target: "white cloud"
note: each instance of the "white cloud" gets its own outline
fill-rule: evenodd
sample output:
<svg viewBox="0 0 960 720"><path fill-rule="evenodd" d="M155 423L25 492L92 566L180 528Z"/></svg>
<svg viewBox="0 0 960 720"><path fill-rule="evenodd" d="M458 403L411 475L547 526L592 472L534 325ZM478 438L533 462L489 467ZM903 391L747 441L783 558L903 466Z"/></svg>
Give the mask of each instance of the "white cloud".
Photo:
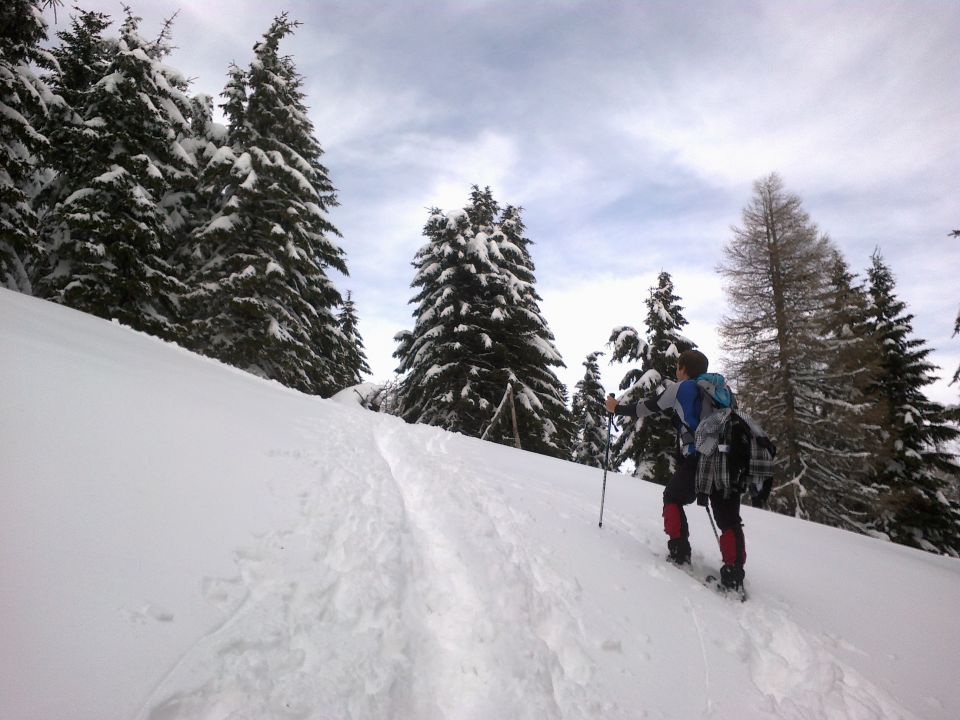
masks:
<svg viewBox="0 0 960 720"><path fill-rule="evenodd" d="M325 73L310 80L306 89L308 97L319 101L310 100L310 117L325 150L332 153L361 154L395 140L395 134L407 133L410 129L425 125L441 111L430 101L413 88L384 88L373 82L357 83L354 79L337 77Z"/></svg>
<svg viewBox="0 0 960 720"><path fill-rule="evenodd" d="M716 29L734 43L745 41L740 54L723 45L694 49L675 64L659 69L668 77L631 81L614 69L604 82L623 92L648 95L651 101L627 103L611 117L611 129L706 177L725 184L745 183L776 169L797 184L822 187L867 189L920 176L941 163L943 151L958 158L953 141L956 114L960 107L960 79L955 61L955 24L944 23L943 8L923 6L941 12L919 13L908 7L894 8L888 4L819 6L821 11L804 12L795 4L766 5L762 16L739 28L728 23ZM690 69L698 57L703 68Z"/></svg>
<svg viewBox="0 0 960 720"><path fill-rule="evenodd" d="M865 269L874 245L880 245L914 314L917 334L939 350L933 359L952 374L960 339L949 337L959 297L954 276L960 247L944 235L960 223L955 197L960 181L960 146L954 141L960 110L960 68L956 61L960 6L955 3L830 2L630 3L380 2L293 3L290 15L304 24L283 46L306 79L307 103L342 205L331 216L341 232L352 276L337 283L353 290L372 365L392 371L392 335L409 324L411 263L429 206L462 207L472 184L490 185L498 201L523 205L547 317L569 367L565 380L572 388L586 353L602 348L613 325L641 323L646 293L661 268L672 273L691 323L688 331L713 360L717 355L714 329L726 304L713 269L756 179L776 170L803 200L813 219L844 249L853 268ZM195 91L219 93L230 61L243 65L279 7L251 0L189 3L174 28L173 66L196 78ZM143 31L148 36L178 7L173 1L153 0L133 9L145 17ZM84 0L83 6L121 15L114 0Z"/></svg>
<svg viewBox="0 0 960 720"><path fill-rule="evenodd" d="M631 366L627 364L609 365L609 349L606 344L613 329L619 326L631 326L646 335L644 323L647 311L644 303L661 270L670 271L688 325L684 329L684 334L694 340L711 361L713 369L720 369L720 351L716 331L723 305L720 278L714 273L696 268L682 268L676 271L651 265L637 272L589 278L563 287L543 287L541 308L556 338L556 344L568 368L559 373L570 391L583 375L582 362L589 353L601 350L606 353L606 360L601 360L601 373L606 389L615 393L621 379ZM682 264L682 255L676 261Z"/></svg>
<svg viewBox="0 0 960 720"><path fill-rule="evenodd" d="M350 188L354 194L351 204L337 209L332 216L344 236L354 278L373 281L382 289L384 281L405 293L412 274L409 265L415 252L424 242L421 232L431 206L450 211L468 204L471 184L490 185L496 198L504 197L501 189L514 170L516 147L512 138L495 132L485 131L472 137L461 139L438 135L415 134L397 135L389 148L380 153L377 149L352 148L346 158L357 173L367 177L379 177L374 188L359 186Z"/></svg>

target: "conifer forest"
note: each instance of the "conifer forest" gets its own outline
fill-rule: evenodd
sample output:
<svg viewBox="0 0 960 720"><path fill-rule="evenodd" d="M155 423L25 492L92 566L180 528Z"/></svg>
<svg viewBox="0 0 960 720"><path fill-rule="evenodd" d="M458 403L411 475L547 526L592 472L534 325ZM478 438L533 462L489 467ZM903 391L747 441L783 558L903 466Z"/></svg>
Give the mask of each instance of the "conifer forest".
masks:
<svg viewBox="0 0 960 720"><path fill-rule="evenodd" d="M148 32L132 7L113 16L77 8L51 30L42 0L6 0L0 9L0 286L113 321L294 389L325 398L371 379L362 332L365 309L349 288L350 242L331 221L331 209L352 200L337 191L337 167L328 167L308 109L307 82L283 44L298 31L298 21L283 12L249 42L249 55L223 67L225 83L218 98L193 92L190 67L181 71L168 64L175 43L176 19ZM764 427L778 447L769 510L960 558L959 407L935 403L923 392L938 376L929 344L914 331L914 312L898 294L897 275L879 248L869 257L846 258L778 172L757 179L725 238L719 268L727 310L718 331L723 354L710 368L725 375L741 407ZM407 265L409 326L395 328L396 375L364 390L365 407L463 434L664 484L677 463L675 428L664 418L609 422L603 398L615 390L621 402L636 402L659 392L675 377L677 355L696 347L670 266L633 303L634 325L596 328L597 348L585 357L561 357L537 290L536 245L550 242L527 231L521 197L500 197L479 178L462 192L462 206L422 209L418 249ZM604 388L600 374L607 363L623 374L618 388ZM582 366L582 379L568 389L558 370ZM960 333L960 315L942 321Z"/></svg>

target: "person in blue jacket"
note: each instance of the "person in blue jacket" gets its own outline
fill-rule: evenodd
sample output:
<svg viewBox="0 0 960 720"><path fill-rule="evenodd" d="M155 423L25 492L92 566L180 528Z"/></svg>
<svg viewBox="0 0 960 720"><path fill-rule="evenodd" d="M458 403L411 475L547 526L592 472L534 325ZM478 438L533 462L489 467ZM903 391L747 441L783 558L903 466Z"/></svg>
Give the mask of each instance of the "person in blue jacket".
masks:
<svg viewBox="0 0 960 720"><path fill-rule="evenodd" d="M668 545L669 559L676 564L690 563L691 550L687 520L684 507L696 500L705 506L707 498L698 499L696 487L698 457L695 446L695 433L700 421L718 408L696 380L707 374L709 362L704 354L696 350L687 350L679 355L676 376L678 382L669 384L660 394L638 402L620 405L612 396L606 399L606 411L622 416L642 418L661 413L669 415L677 432L680 454L675 472L666 485L663 495L663 511L664 529L669 538ZM740 498L737 493L727 499L720 492L708 496L721 532L720 545L723 563L721 570L721 583L727 587L741 587L744 578L745 544L740 513ZM734 401L719 376L706 376L716 378L724 393L727 407Z"/></svg>

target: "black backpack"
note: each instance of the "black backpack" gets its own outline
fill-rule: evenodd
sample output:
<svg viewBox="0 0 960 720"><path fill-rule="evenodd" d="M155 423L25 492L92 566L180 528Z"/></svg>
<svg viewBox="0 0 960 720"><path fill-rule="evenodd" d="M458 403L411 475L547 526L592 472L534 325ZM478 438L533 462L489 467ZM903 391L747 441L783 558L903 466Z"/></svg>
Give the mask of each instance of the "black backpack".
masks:
<svg viewBox="0 0 960 720"><path fill-rule="evenodd" d="M776 446L764 432L755 432L739 412L734 411L731 415L727 432L727 443L729 447L727 461L731 490L741 494L749 489L753 495L761 491L764 485L769 485L768 479L772 478L773 462L776 455Z"/></svg>
<svg viewBox="0 0 960 720"><path fill-rule="evenodd" d="M753 495L769 491L773 474L773 462L776 452L776 447L767 435L753 419L735 408L724 408L713 413L698 425L696 436L696 446L701 458L697 470L697 493L710 494L716 489L722 489L725 497L741 494L749 489Z"/></svg>

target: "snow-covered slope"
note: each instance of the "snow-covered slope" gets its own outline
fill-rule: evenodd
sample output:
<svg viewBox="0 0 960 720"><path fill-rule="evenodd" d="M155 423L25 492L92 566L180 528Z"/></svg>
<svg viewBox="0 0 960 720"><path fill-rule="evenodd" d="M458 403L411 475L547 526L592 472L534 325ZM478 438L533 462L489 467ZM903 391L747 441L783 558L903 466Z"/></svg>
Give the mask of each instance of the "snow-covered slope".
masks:
<svg viewBox="0 0 960 720"><path fill-rule="evenodd" d="M318 401L110 323L6 291L0 291L0 718L7 720L351 718L923 718L953 720L960 716L960 562L747 508L749 603L726 600L665 562L658 487L610 474L604 528L597 528L602 472L365 412L349 399ZM715 567L718 554L705 512L692 507L694 559L700 569Z"/></svg>

